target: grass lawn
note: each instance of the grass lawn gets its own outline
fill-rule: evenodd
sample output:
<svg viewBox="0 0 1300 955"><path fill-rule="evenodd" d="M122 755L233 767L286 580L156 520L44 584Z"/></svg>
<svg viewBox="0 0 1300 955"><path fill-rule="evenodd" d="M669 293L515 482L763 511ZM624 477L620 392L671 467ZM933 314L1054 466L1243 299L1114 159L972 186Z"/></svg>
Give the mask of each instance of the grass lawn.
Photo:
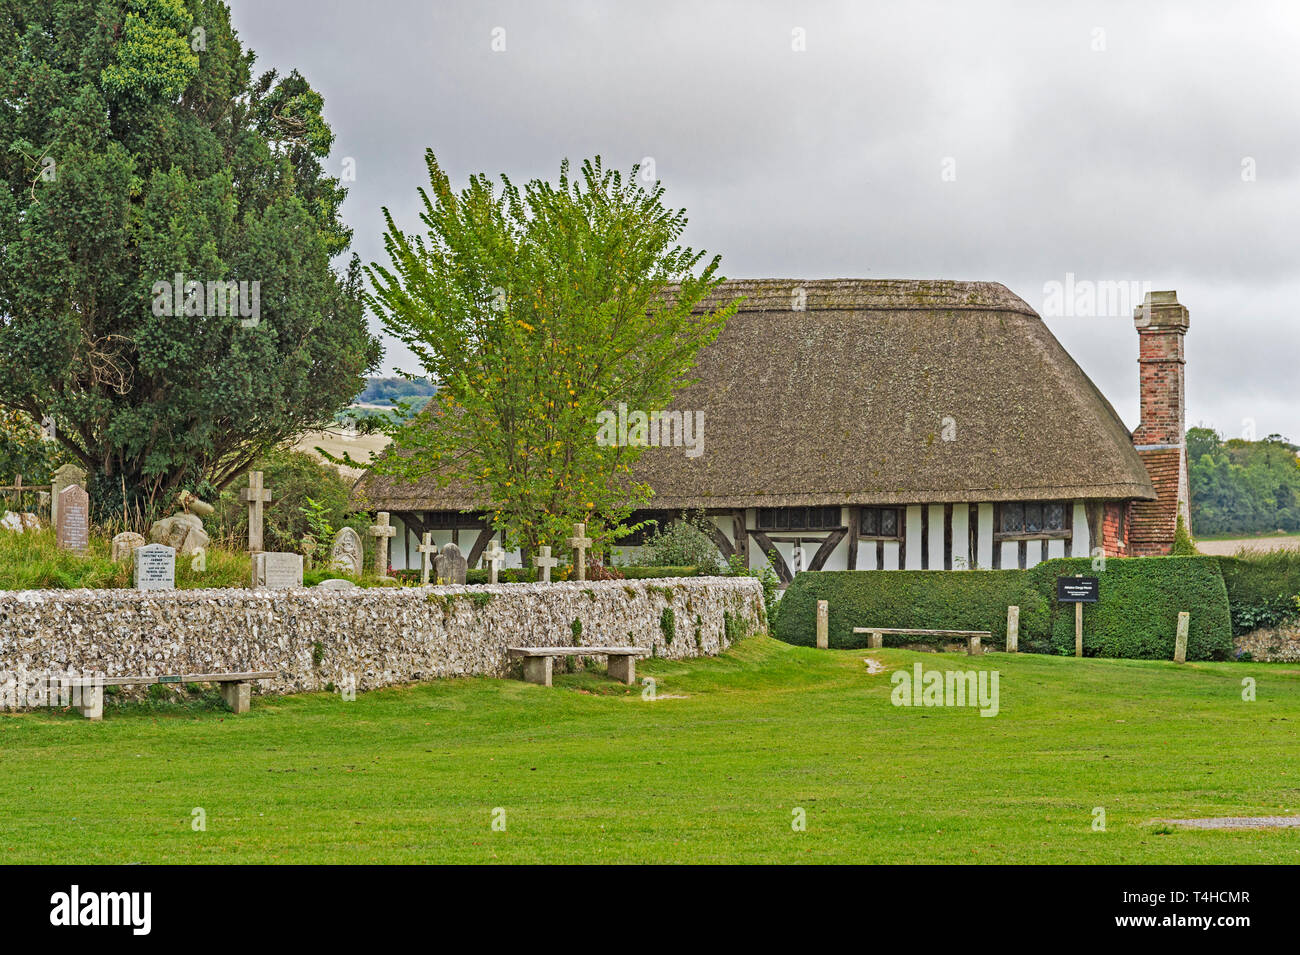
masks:
<svg viewBox="0 0 1300 955"><path fill-rule="evenodd" d="M1000 715L982 719L976 709L894 707L888 673L867 674L868 655L890 667L969 668L968 657L895 651L817 651L753 637L719 659L644 662L639 674L655 676L661 698L653 702L592 672L558 676L552 690L509 680L458 680L359 694L354 703L326 694L254 699L252 713L235 719L210 702L110 704L102 724L51 711L0 716L0 862L794 862L841 862L1300 863L1300 830L1172 831L1155 818L1300 813L1300 669L1286 665L1152 662L990 655L975 665L1000 671ZM1258 701L1242 702L1241 680L1256 678ZM1093 832L1093 807L1105 807L1107 832ZM206 811L206 832L190 827L194 807ZM792 831L794 808L806 810L807 830ZM505 809L506 831L491 829L495 807Z"/></svg>

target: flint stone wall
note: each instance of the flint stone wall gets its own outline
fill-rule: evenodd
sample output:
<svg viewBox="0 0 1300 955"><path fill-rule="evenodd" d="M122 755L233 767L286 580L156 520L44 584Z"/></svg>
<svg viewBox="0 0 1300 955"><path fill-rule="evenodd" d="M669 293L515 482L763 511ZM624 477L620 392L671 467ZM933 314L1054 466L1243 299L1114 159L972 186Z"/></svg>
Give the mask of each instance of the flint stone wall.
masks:
<svg viewBox="0 0 1300 955"><path fill-rule="evenodd" d="M1252 660L1263 662L1300 662L1300 621L1273 628L1260 628L1238 636L1234 638L1234 645L1238 655L1244 652L1250 652Z"/></svg>
<svg viewBox="0 0 1300 955"><path fill-rule="evenodd" d="M48 671L124 676L279 670L283 676L254 685L265 692L301 692L354 683L361 690L433 678L507 675L512 665L505 648L514 645L566 646L574 644L573 619L580 620L582 646L635 645L653 649L655 656L676 658L715 654L729 646L729 637L760 632L767 628L759 582L753 578L712 577L653 580L377 588L337 591L309 588L275 591L232 589L164 591L98 590L0 592L0 674ZM660 626L665 606L673 608L677 634L669 644Z"/></svg>

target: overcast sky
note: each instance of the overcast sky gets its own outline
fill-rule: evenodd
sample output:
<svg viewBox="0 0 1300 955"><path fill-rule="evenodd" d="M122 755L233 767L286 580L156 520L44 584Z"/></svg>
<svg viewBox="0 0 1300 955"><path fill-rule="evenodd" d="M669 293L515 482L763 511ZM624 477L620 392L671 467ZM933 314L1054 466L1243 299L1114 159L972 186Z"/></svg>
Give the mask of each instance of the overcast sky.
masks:
<svg viewBox="0 0 1300 955"><path fill-rule="evenodd" d="M794 3L369 0L231 0L235 28L262 68L299 69L323 95L336 139L331 165L336 175L350 156L357 171L344 212L363 262L382 257L382 206L408 231L418 226L416 188L426 182L422 152L431 146L458 186L473 172L554 178L562 158L594 155L622 169L650 157L672 205L689 210L688 243L721 254L727 277L968 279L1002 282L1046 316L1046 283L1122 281L1175 290L1192 315L1187 343L1188 425L1211 424L1229 436L1278 432L1300 442L1300 3ZM1137 420L1136 332L1129 313L1048 318L1049 326L1133 427ZM385 368L419 369L399 343L386 339Z"/></svg>

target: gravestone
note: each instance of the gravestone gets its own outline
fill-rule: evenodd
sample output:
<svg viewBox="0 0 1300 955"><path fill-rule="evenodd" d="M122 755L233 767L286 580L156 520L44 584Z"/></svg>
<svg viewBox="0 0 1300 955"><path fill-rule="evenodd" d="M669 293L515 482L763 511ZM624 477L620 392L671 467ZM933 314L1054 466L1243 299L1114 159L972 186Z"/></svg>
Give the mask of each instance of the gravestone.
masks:
<svg viewBox="0 0 1300 955"><path fill-rule="evenodd" d="M467 562L457 545L452 541L442 547L435 561L436 573L436 581L439 585L448 584L465 584L467 577Z"/></svg>
<svg viewBox="0 0 1300 955"><path fill-rule="evenodd" d="M120 533L113 537L111 544L111 559L115 562L121 562L131 559L134 551L138 547L144 546L148 543L145 537L138 533L128 531Z"/></svg>
<svg viewBox="0 0 1300 955"><path fill-rule="evenodd" d="M506 555L499 542L494 537L482 558L489 568L489 583L494 584L498 583L499 569L505 560Z"/></svg>
<svg viewBox="0 0 1300 955"><path fill-rule="evenodd" d="M303 587L303 560L302 555L294 553L260 551L254 554L252 560L252 589L290 589Z"/></svg>
<svg viewBox="0 0 1300 955"><path fill-rule="evenodd" d="M344 591L354 589L359 589L356 584L348 580L342 579L332 578L321 581L314 589L320 589L328 591Z"/></svg>
<svg viewBox="0 0 1300 955"><path fill-rule="evenodd" d="M58 501L60 492L69 486L76 485L84 488L87 480L87 474L84 469L72 463L68 463L63 465L54 472L51 481L51 496L50 501L51 513L50 520L51 526L57 527Z"/></svg>
<svg viewBox="0 0 1300 955"><path fill-rule="evenodd" d="M593 540L586 536L585 523L574 523L574 536L567 541L574 552L574 564L576 575L576 580L582 581L586 580L586 550L592 546Z"/></svg>
<svg viewBox="0 0 1300 955"><path fill-rule="evenodd" d="M421 555L422 573L421 579L423 585L428 585L430 578L431 561L435 561L438 550L437 546L431 542L431 532L427 531L422 535L422 542L416 547ZM443 583L439 579L437 583Z"/></svg>
<svg viewBox="0 0 1300 955"><path fill-rule="evenodd" d="M145 591L156 590L171 590L175 588L175 567L176 551L171 547L161 544L154 543L140 546L134 549L134 576L136 589Z"/></svg>
<svg viewBox="0 0 1300 955"><path fill-rule="evenodd" d="M541 582L546 583L551 583L551 571L558 563L558 559L551 556L551 548L548 546L540 546L538 556L533 557L532 561L535 567L539 569L541 573Z"/></svg>
<svg viewBox="0 0 1300 955"><path fill-rule="evenodd" d="M396 528L389 523L389 512L381 511L377 513L376 524L368 527L368 533L376 538L375 561L375 571L377 576L382 579L387 579L389 556L389 540L396 535Z"/></svg>
<svg viewBox="0 0 1300 955"><path fill-rule="evenodd" d="M56 541L60 548L83 554L89 549L89 497L85 490L78 485L72 485L63 489L58 496L58 519L56 525Z"/></svg>
<svg viewBox="0 0 1300 955"><path fill-rule="evenodd" d="M360 536L353 528L345 527L336 532L330 555L330 566L354 576L360 577L363 569L363 544Z"/></svg>

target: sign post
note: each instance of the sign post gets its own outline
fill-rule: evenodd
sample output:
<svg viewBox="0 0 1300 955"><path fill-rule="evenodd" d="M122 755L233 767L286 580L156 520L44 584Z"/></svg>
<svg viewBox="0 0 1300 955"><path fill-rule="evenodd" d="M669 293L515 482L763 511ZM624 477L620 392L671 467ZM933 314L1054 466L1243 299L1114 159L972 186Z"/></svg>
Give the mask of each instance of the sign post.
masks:
<svg viewBox="0 0 1300 955"><path fill-rule="evenodd" d="M1099 579L1095 577L1085 577L1080 574L1073 577L1059 577L1057 583L1057 599L1059 603L1075 603L1075 657L1083 657L1083 604L1099 601Z"/></svg>

